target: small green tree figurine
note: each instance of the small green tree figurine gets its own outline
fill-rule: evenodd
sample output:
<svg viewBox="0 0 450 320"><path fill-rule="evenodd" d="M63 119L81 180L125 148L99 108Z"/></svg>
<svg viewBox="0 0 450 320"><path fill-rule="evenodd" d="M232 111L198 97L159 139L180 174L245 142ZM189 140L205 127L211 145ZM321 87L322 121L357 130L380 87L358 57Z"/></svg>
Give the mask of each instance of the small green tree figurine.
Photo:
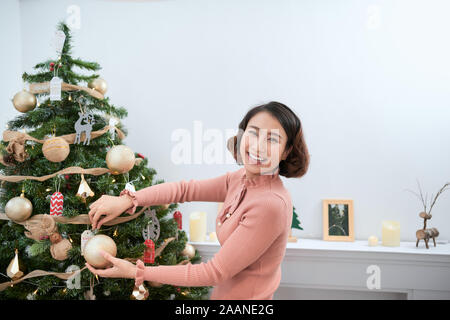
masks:
<svg viewBox="0 0 450 320"><path fill-rule="evenodd" d="M293 236L292 235L292 228L297 228L295 229L303 230L303 229L300 225L300 220L299 222L298 216L295 210L295 207L293 207L293 211L292 222L291 228L288 240L288 242L297 242L297 237Z"/></svg>

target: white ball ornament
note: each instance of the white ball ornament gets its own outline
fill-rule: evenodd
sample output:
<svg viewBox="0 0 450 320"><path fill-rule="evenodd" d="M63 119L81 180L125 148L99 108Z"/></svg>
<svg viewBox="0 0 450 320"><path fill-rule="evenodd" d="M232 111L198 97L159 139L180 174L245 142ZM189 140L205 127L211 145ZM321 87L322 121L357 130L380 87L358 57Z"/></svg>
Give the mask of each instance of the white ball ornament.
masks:
<svg viewBox="0 0 450 320"><path fill-rule="evenodd" d="M26 220L31 216L33 208L31 201L29 199L25 198L23 192L20 197L14 197L8 201L5 207L5 213L12 221L17 222L22 222Z"/></svg>
<svg viewBox="0 0 450 320"><path fill-rule="evenodd" d="M113 147L107 152L106 159L107 166L111 170L112 174L116 175L128 172L134 167L135 163L135 156L133 150L127 146L123 145L118 145Z"/></svg>
<svg viewBox="0 0 450 320"><path fill-rule="evenodd" d="M87 242L84 248L84 258L89 264L95 268L106 268L111 263L101 255L101 251L105 251L115 257L117 253L117 247L113 239L108 236L104 235L96 235Z"/></svg>

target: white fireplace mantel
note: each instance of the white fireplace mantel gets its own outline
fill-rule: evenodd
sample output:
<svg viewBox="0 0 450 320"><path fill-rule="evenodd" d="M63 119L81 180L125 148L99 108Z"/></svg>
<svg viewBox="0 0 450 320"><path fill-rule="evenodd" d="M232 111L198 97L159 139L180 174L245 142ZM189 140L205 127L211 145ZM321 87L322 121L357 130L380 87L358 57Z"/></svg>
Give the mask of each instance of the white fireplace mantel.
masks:
<svg viewBox="0 0 450 320"><path fill-rule="evenodd" d="M430 242L430 249L426 249L423 240L417 248L415 242L401 242L400 247L387 247L381 246L369 247L367 241L357 240L353 242L335 242L316 239L298 239L297 243L288 243L285 257L282 264L282 277L279 289L274 295L274 299L444 299L450 299L450 243L437 243L436 247ZM220 244L216 242L189 242L198 249L204 263L211 258L220 248ZM374 280L376 276L380 277L378 283Z"/></svg>

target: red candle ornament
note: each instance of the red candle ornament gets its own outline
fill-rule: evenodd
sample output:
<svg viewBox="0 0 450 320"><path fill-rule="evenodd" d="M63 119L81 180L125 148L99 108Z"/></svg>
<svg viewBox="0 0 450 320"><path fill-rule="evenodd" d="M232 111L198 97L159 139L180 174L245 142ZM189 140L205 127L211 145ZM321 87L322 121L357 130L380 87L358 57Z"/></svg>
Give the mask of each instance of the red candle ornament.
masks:
<svg viewBox="0 0 450 320"><path fill-rule="evenodd" d="M145 240L144 244L146 245L146 248L144 252L144 263L154 263L155 257L155 247L154 242L150 239L146 240Z"/></svg>
<svg viewBox="0 0 450 320"><path fill-rule="evenodd" d="M143 159L145 159L145 156L140 153L138 153L138 156Z"/></svg>
<svg viewBox="0 0 450 320"><path fill-rule="evenodd" d="M175 220L178 224L178 229L181 230L182 228L182 213L180 211L176 211L173 216Z"/></svg>

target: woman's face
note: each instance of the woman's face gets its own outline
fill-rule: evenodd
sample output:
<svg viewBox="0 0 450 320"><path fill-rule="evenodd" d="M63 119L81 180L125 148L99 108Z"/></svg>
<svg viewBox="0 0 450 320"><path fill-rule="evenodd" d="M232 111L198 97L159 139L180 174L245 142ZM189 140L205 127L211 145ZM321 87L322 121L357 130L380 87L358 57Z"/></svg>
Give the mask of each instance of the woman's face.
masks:
<svg viewBox="0 0 450 320"><path fill-rule="evenodd" d="M247 125L246 129L243 134L240 146L240 154L244 164L248 177L266 174L272 174L278 167L281 160L285 160L290 150L284 152L287 140L287 135L278 120L269 113L264 111L258 113L251 118Z"/></svg>

